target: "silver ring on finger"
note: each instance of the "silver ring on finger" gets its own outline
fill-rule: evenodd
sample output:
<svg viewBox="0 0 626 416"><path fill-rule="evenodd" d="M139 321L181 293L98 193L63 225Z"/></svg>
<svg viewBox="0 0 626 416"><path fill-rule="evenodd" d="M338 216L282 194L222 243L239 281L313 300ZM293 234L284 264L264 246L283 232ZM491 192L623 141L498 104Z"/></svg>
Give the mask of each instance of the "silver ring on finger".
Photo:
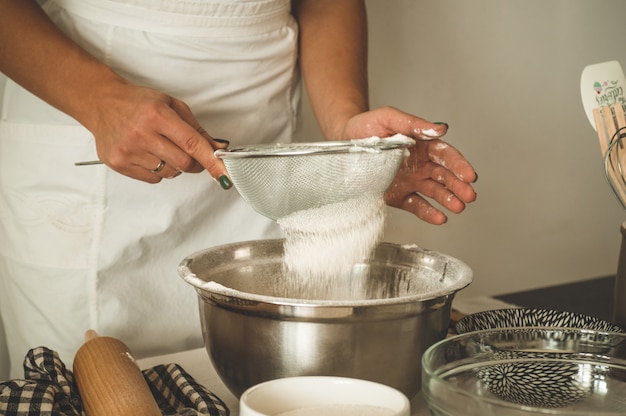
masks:
<svg viewBox="0 0 626 416"><path fill-rule="evenodd" d="M151 170L151 172L156 173L160 172L164 167L166 163L165 161L161 160L160 160L158 164L155 168Z"/></svg>

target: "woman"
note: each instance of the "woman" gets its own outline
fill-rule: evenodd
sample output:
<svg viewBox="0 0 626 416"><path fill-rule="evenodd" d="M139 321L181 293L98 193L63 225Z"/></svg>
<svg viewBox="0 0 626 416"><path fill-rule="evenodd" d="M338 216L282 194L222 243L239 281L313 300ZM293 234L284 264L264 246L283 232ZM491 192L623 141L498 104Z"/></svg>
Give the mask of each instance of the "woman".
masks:
<svg viewBox="0 0 626 416"><path fill-rule="evenodd" d="M303 0L219 1L209 0L45 0L40 6L33 0L5 0L0 3L0 70L10 78L5 90L0 131L0 312L8 342L12 377L19 377L21 362L28 349L41 344L57 351L69 365L86 329L121 338L139 357L201 346L195 295L176 275L176 266L186 254L222 243L280 236L275 224L252 211L233 190L224 165L213 156L213 150L227 146L222 137L236 144L290 141L295 128L301 69L322 133L328 140L405 134L419 141L386 197L387 204L411 211L424 220L436 224L445 223L445 215L425 200L430 197L457 214L476 197L470 184L477 178L470 164L453 148L438 140L448 129L444 123L433 124L390 107L369 111L367 94L365 6L358 0ZM99 159L105 164L76 168L74 162Z"/></svg>

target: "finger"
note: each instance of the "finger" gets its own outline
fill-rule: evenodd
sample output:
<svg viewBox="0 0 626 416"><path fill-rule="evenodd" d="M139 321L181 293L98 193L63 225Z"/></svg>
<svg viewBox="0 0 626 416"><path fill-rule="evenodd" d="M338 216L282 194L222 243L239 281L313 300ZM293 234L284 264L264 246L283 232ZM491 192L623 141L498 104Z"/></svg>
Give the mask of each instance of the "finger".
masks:
<svg viewBox="0 0 626 416"><path fill-rule="evenodd" d="M130 156L123 159L116 159L106 162L109 167L122 174L148 183L158 183L164 178L170 179L179 176L182 172L171 165L164 160L156 157L148 153L141 153L142 157L136 156Z"/></svg>
<svg viewBox="0 0 626 416"><path fill-rule="evenodd" d="M111 169L121 174L134 179L150 183L158 183L163 179L150 170L155 169L161 161L148 153L142 152L140 157L134 153L122 153L99 155L100 160Z"/></svg>
<svg viewBox="0 0 626 416"><path fill-rule="evenodd" d="M421 122L415 122L416 126L413 127L412 136L418 138L425 140L429 140L438 139L444 136L447 132L448 128L448 124L443 122L436 122L432 123L421 119Z"/></svg>
<svg viewBox="0 0 626 416"><path fill-rule="evenodd" d="M151 172L158 176L162 178L171 179L176 177L183 173L182 171L174 167L170 164L168 164L165 160L161 159L153 169L150 169L150 173Z"/></svg>
<svg viewBox="0 0 626 416"><path fill-rule="evenodd" d="M432 179L454 194L460 200L465 203L473 202L476 198L476 193L473 187L469 184L458 179L459 178L449 170L440 165L436 165L432 170Z"/></svg>
<svg viewBox="0 0 626 416"><path fill-rule="evenodd" d="M176 114L172 114L172 119L170 123L167 123L171 130L162 132L181 149L206 169L217 182L225 189L232 187L232 182L229 177L223 162L214 156L214 149L210 140L198 131L199 123L195 122L195 128L191 126L188 122L184 123L176 122L177 117L189 120L193 117L185 104L177 100L173 100L172 107Z"/></svg>
<svg viewBox="0 0 626 416"><path fill-rule="evenodd" d="M150 169L150 171L156 174L160 173L164 168L166 164L164 160L161 159L153 169Z"/></svg>
<svg viewBox="0 0 626 416"><path fill-rule="evenodd" d="M440 225L447 222L447 217L442 211L436 208L426 200L419 195L415 194L406 198L398 208L400 208L415 215L424 221L436 225Z"/></svg>
<svg viewBox="0 0 626 416"><path fill-rule="evenodd" d="M215 138L208 134L208 132L201 126L197 126L196 129L203 137L209 141L214 149L224 149L228 147L230 143L228 140L223 139L219 138Z"/></svg>
<svg viewBox="0 0 626 416"><path fill-rule="evenodd" d="M403 134L412 137L427 140L437 139L443 137L447 132L448 128L448 124L443 122L431 122L408 113L403 112L392 107L388 107L385 111L392 113L386 115L387 124L387 128L394 132Z"/></svg>
<svg viewBox="0 0 626 416"><path fill-rule="evenodd" d="M153 156L167 162L165 170L160 176L169 177L176 172L198 173L203 171L204 167L200 165L197 161L181 149L167 137L162 137L160 145L152 147L150 153Z"/></svg>
<svg viewBox="0 0 626 416"><path fill-rule="evenodd" d="M163 178L142 166L135 164L130 165L125 165L125 167L120 169L114 169L118 172L122 174L131 178L152 184L159 183Z"/></svg>
<svg viewBox="0 0 626 416"><path fill-rule="evenodd" d="M200 165L167 137L155 130L156 131L147 132L141 141L144 145L131 152L120 149L120 151L106 155L108 162L107 164L119 172L125 171L131 167L124 168L124 165L136 165L150 171L156 170L160 177L170 177L179 171L190 172L192 173L201 172L204 168ZM165 161L166 165L160 169L155 169L161 160ZM136 139L135 143L141 142Z"/></svg>
<svg viewBox="0 0 626 416"><path fill-rule="evenodd" d="M445 142L440 140L435 140L429 142L428 155L429 159L433 162L448 169L460 180L467 183L472 183L476 181L477 177L475 170L472 166L457 149Z"/></svg>
<svg viewBox="0 0 626 416"><path fill-rule="evenodd" d="M176 143L173 137L176 133L169 133L165 134L161 133L159 136L159 140L153 142L150 148L150 154L155 157L167 161L172 170L193 173L198 173L204 170L203 166ZM181 124L179 119L177 123ZM172 173L171 169L168 173Z"/></svg>
<svg viewBox="0 0 626 416"><path fill-rule="evenodd" d="M429 198L435 201L442 206L452 212L457 214L461 212L465 209L465 203L452 191L441 184L434 180L424 180L420 181L419 194Z"/></svg>
<svg viewBox="0 0 626 416"><path fill-rule="evenodd" d="M110 165L118 172L126 174L133 171L135 176L140 171L137 169L144 169L161 178L171 178L179 175L182 171L166 161L172 156L170 154L164 151L153 151L153 153L149 153L143 152L129 155L123 158L119 158L117 163L113 161ZM154 153L167 154L163 159L159 159ZM153 146L156 148L160 149L164 146ZM183 153L178 148L177 153ZM142 174L142 178L147 178L148 177ZM166 141L164 138L159 141ZM169 146L173 146L171 142Z"/></svg>

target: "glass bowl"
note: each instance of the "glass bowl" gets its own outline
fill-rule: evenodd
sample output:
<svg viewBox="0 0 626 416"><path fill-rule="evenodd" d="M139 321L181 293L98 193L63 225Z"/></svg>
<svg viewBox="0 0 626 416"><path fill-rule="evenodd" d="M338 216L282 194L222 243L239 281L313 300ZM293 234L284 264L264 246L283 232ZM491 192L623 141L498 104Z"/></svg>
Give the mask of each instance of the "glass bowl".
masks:
<svg viewBox="0 0 626 416"><path fill-rule="evenodd" d="M422 393L434 416L475 415L519 416L532 414L577 416L588 415L626 415L626 333L568 328L520 327L493 329L471 332L451 337L437 343L427 349L422 358Z"/></svg>

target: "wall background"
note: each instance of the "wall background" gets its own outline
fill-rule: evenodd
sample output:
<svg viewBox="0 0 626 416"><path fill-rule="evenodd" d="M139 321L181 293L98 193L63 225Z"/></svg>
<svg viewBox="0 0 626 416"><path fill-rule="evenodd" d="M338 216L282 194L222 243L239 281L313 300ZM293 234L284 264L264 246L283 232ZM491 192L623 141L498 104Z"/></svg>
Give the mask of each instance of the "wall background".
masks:
<svg viewBox="0 0 626 416"><path fill-rule="evenodd" d="M446 0L367 0L370 29L370 75L372 107L392 105L430 120L449 122L450 128L446 138L472 162L480 177L476 185L478 200L458 216L451 216L447 224L437 227L414 220L412 215L390 208L385 240L400 243L413 243L457 257L470 265L475 272L474 282L459 297L499 294L615 273L621 236L619 229L626 216L605 182L597 137L587 120L580 100L580 74L586 65L617 59L626 70L626 23L626 3L620 0L587 1L583 0L476 0L469 2ZM320 138L309 109L305 104L302 135L308 138Z"/></svg>

